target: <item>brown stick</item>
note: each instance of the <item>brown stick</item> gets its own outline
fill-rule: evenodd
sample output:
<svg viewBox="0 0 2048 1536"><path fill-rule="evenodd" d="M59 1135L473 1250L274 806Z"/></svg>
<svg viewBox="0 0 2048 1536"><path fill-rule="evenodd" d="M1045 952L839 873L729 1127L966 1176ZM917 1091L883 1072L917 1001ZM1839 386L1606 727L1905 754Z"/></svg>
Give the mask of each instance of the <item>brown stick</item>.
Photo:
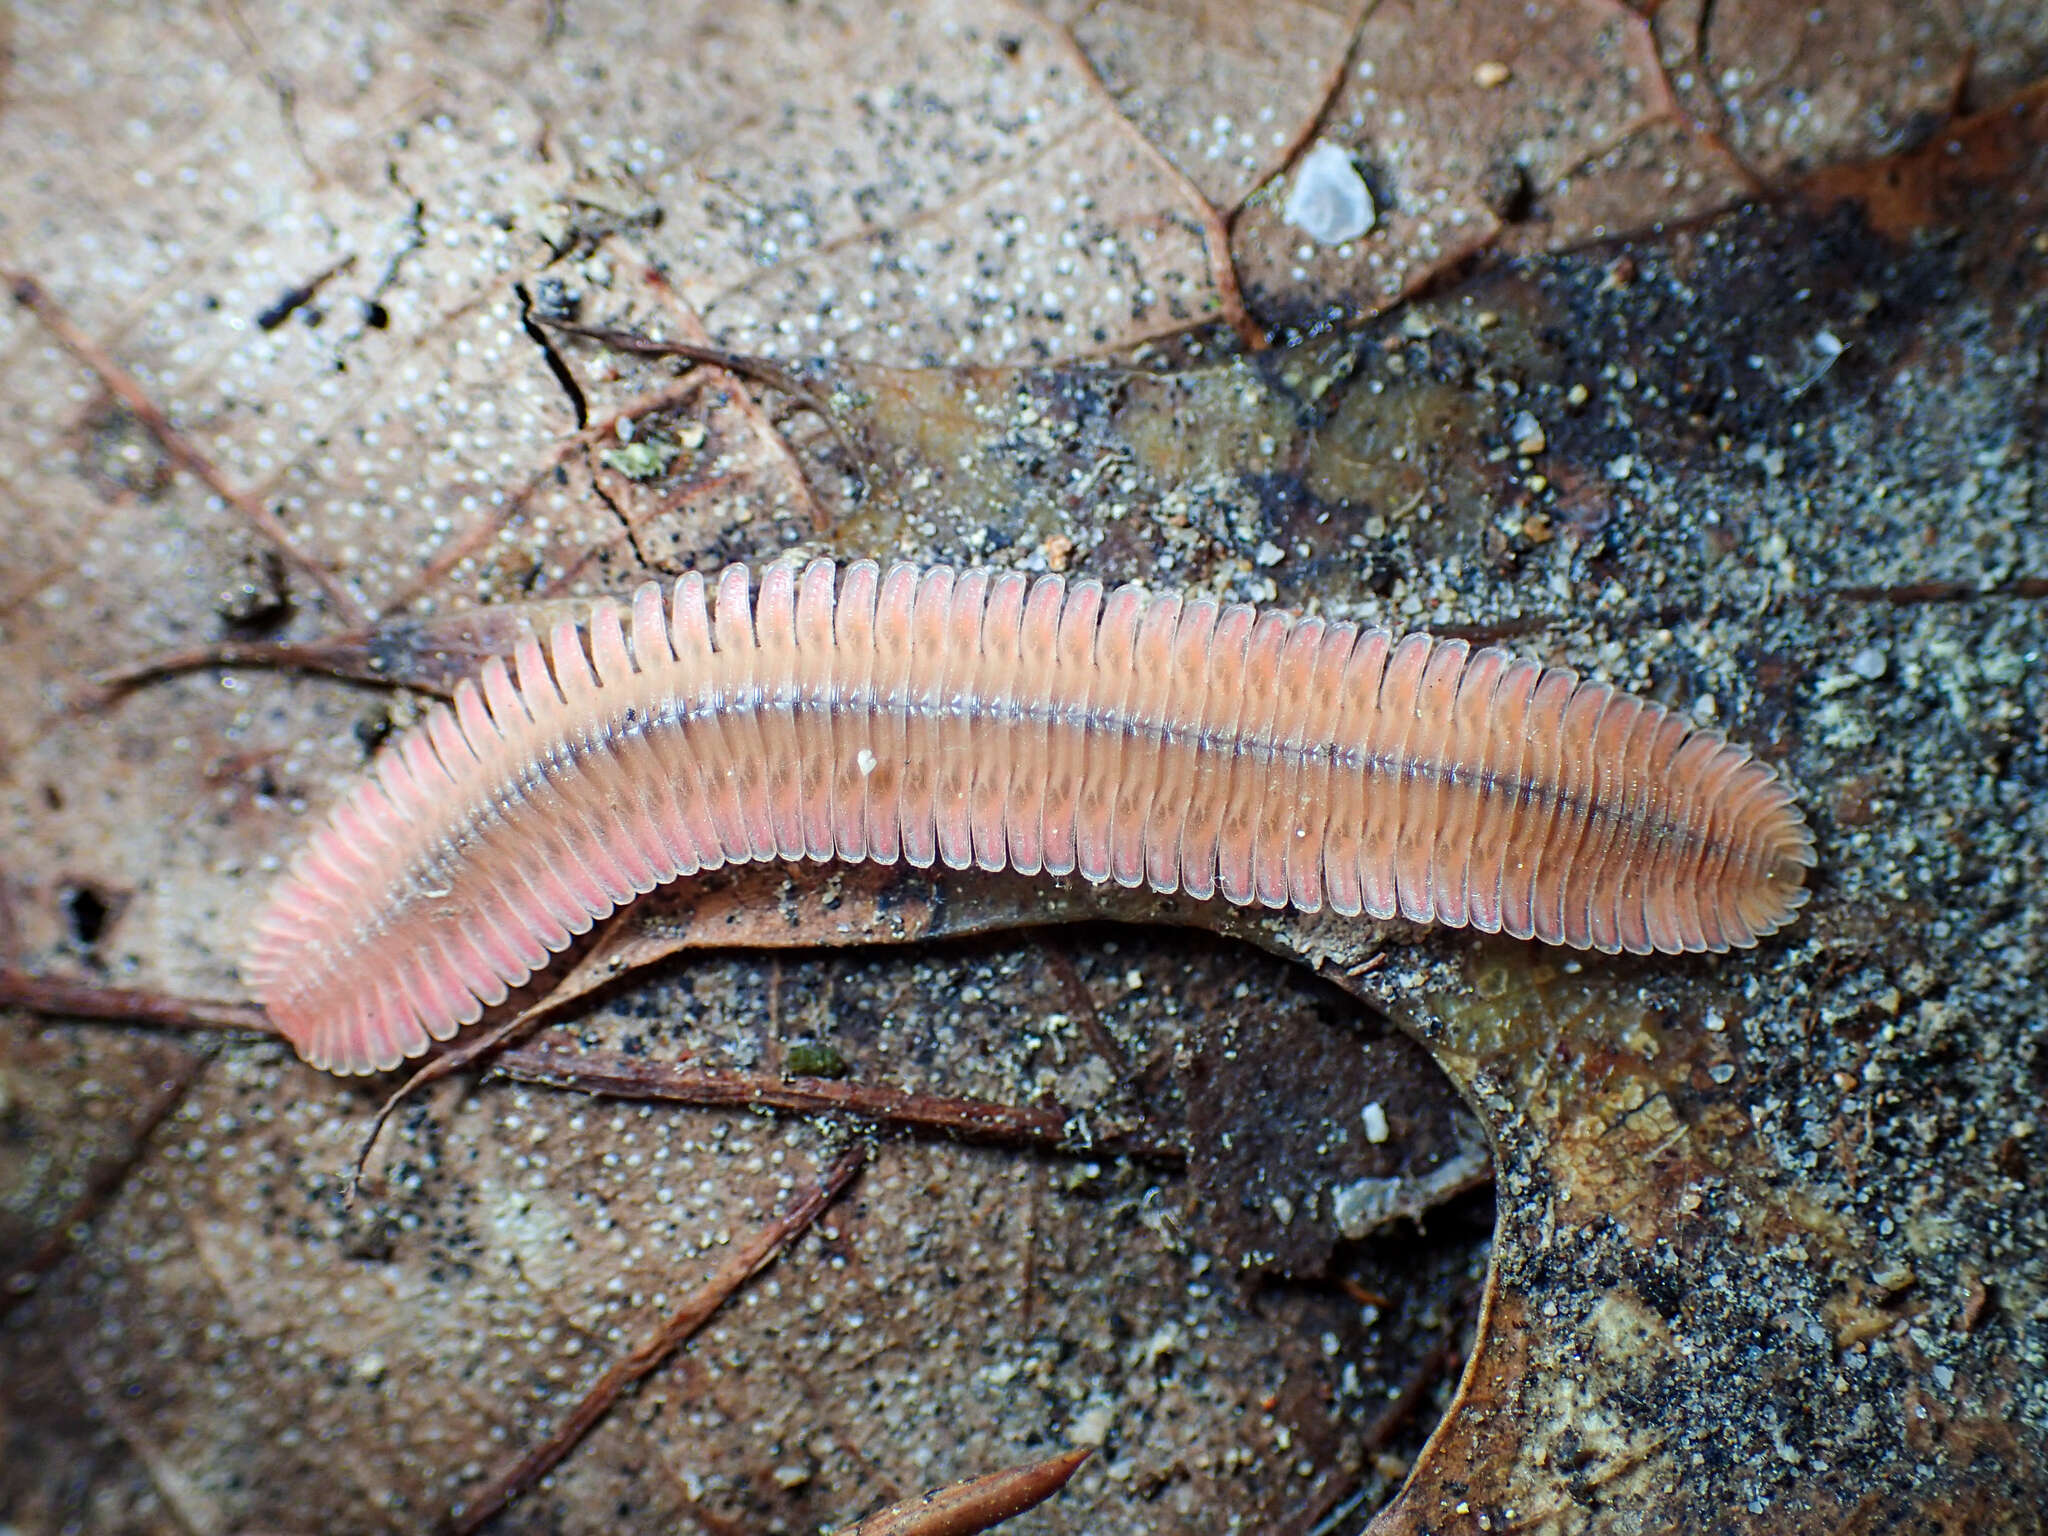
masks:
<svg viewBox="0 0 2048 1536"><path fill-rule="evenodd" d="M1133 1071L1129 1058L1102 1020L1092 994L1065 947L1047 931L1042 931L1037 937L1051 969L1066 995L1072 1016L1091 1046L1113 1070L1121 1091L1128 1092L1132 1086Z"/></svg>
<svg viewBox="0 0 2048 1536"><path fill-rule="evenodd" d="M840 446L864 486L867 482L866 455L852 428L839 417L830 398L820 393L797 373L769 359L731 352L703 342L651 338L629 331L554 320L536 320L551 329L576 335L629 355L677 358L760 384L788 396L819 416ZM775 443L779 453L802 486L817 531L828 531L831 520L814 496L785 440L750 401L743 409ZM654 267L646 268L650 282L660 290L669 287Z"/></svg>
<svg viewBox="0 0 2048 1536"><path fill-rule="evenodd" d="M529 1046L506 1049L494 1059L491 1067L514 1080L616 1098L657 1100L701 1107L769 1108L793 1112L859 1116L874 1121L1074 1151L1071 1116L1061 1108L1012 1105L919 1093L868 1083L778 1076L655 1061L613 1052L583 1050L572 1053ZM1179 1164L1187 1159L1185 1147L1139 1135L1111 1134L1087 1143L1086 1149Z"/></svg>
<svg viewBox="0 0 2048 1536"><path fill-rule="evenodd" d="M514 1080L606 1097L671 1102L700 1107L770 1108L805 1114L835 1114L977 1138L1074 1151L1097 1151L1176 1165L1186 1163L1187 1149L1171 1141L1140 1134L1114 1133L1077 1144L1068 1111L906 1091L875 1084L774 1076L659 1062L612 1052L514 1047L503 1051L491 1065ZM267 1017L257 1004L210 999L188 999L0 968L0 1007L18 1007L38 1014L183 1030L220 1030L275 1034ZM351 1189L390 1113L419 1089L458 1072L543 1022L550 1003L545 998L527 1010L425 1062L382 1106L359 1152Z"/></svg>
<svg viewBox="0 0 2048 1536"><path fill-rule="evenodd" d="M338 576L298 546L279 518L255 494L235 485L175 427L166 414L115 360L108 351L76 325L36 279L25 273L2 272L16 303L30 310L68 352L139 420L170 459L213 491L318 586L347 625L363 625L372 617L363 602Z"/></svg>
<svg viewBox="0 0 2048 1536"><path fill-rule="evenodd" d="M799 496L809 510L814 533L830 533L834 521L815 494L785 434L769 418L767 413L745 390L735 391L735 404L760 439L782 463ZM639 268L644 280L674 317L689 342L708 347L712 339L695 310L682 297L659 264L644 256L615 233L606 241ZM782 375L785 382L773 386L818 414L849 457L850 466L866 485L866 466L850 432L834 413L829 400L810 389L799 377L770 363L764 366Z"/></svg>
<svg viewBox="0 0 2048 1536"><path fill-rule="evenodd" d="M271 1035L274 1031L262 1009L255 1004L206 999L183 999L145 991L111 988L96 983L38 976L11 969L0 969L0 1006L19 1007L39 1014L193 1030L244 1030Z"/></svg>
<svg viewBox="0 0 2048 1536"><path fill-rule="evenodd" d="M1883 602L1900 606L1960 602L1981 598L2039 599L2048 596L2048 579L2023 576L1987 588L1962 580L1934 580L1886 586L1848 586L1829 589L1814 595L1855 602Z"/></svg>
<svg viewBox="0 0 2048 1536"><path fill-rule="evenodd" d="M164 676L211 667L248 667L344 675L334 662L334 641L342 637L326 636L307 642L229 641L166 650L93 674L88 681L93 692L80 698L82 704L98 707L137 685ZM405 686L442 695L445 691L408 680Z"/></svg>
<svg viewBox="0 0 2048 1536"><path fill-rule="evenodd" d="M1062 1489L1093 1452L1087 1448L1064 1452L1037 1462L998 1471L898 1502L842 1529L837 1536L974 1536L1036 1506Z"/></svg>
<svg viewBox="0 0 2048 1536"><path fill-rule="evenodd" d="M772 1263L839 1196L865 1162L865 1151L857 1146L841 1154L818 1183L803 1193L781 1214L732 1251L715 1273L677 1309L651 1338L605 1370L561 1425L549 1436L492 1477L475 1496L451 1511L445 1527L456 1536L469 1536L563 1460L627 1389L650 1373L706 1324L740 1288Z"/></svg>

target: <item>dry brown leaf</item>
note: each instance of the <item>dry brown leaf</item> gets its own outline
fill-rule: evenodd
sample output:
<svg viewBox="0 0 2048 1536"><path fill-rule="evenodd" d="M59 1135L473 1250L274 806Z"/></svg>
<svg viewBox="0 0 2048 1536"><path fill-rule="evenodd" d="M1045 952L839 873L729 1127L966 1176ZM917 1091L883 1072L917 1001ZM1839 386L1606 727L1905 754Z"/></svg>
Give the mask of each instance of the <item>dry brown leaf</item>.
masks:
<svg viewBox="0 0 2048 1536"><path fill-rule="evenodd" d="M1380 302L1438 274L1470 234L1528 251L1669 217L1915 132L1975 46L1986 88L2039 73L2039 19L2025 6L1958 20L1866 4L1773 31L1729 10L1587 4L1280 13L1269 29L1217 9L604 12L14 14L0 262L32 273L222 470L379 609L616 588L650 569L800 548L1070 565L1393 620L1476 624L1715 714L1790 766L1824 833L1822 899L1789 943L1732 962L1620 967L1292 919L1214 918L1399 1016L1445 1068L1495 1146L1503 1198L1491 1288L1454 1415L1379 1528L1850 1530L1932 1515L1959 1529L2027 1531L2042 1502L2041 972L2039 612L2009 598L1919 603L2039 579L2040 134L1986 126L1887 245L1858 216L1889 169L1832 187L1833 213L1761 209L1560 261L1503 268L1355 337L1176 375L875 370L920 362L1017 363L1119 350L1226 314L1213 231L1225 220L1255 313L1282 322ZM37 1282L0 1327L7 1514L20 1527L417 1529L476 1492L832 1154L840 1129L487 1082L441 1084L401 1112L355 1210L339 1197L371 1099L246 1041L220 1047L12 1017L0 1038L5 1270ZM1434 1240L1343 1245L1324 1279L1244 1293L1241 1260L1268 1249L1313 1273L1342 1183L1379 1168L1277 1155L1216 1174L1264 1208L1229 1236L1172 1171L1141 1162L888 1140L862 1189L599 1428L500 1528L813 1526L1080 1432L1104 1449L1029 1529L1358 1528L1391 1490L1455 1375L1482 1265L1470 1205L1432 1214ZM78 681L155 651L249 635L306 643L343 627L295 580L289 613L247 603L250 538L24 310L0 313L0 618L15 665L0 677L0 928L13 962L194 997L232 996L234 940L267 866L392 721L387 697L277 673L190 674L82 714ZM766 891L695 890L612 936L633 962L706 942L804 946L699 955L602 988L547 1046L774 1075L793 1048L831 1048L859 1084L1076 1112L1105 1127L1216 1112L1185 1084L1220 1039L1355 1041L1363 1026L1250 950L1128 926L1004 939L987 931L1053 918L1186 919L1163 906L767 873ZM794 360L825 358L878 465L865 501L815 420L782 433L734 380L563 343L588 426L520 319L534 301ZM1295 147L1320 134L1356 150L1384 222L1350 257L1310 251L1277 222ZM1307 1135L1355 1118L1356 1083L1304 1117ZM811 950L858 936L920 941L907 951ZM1214 333L1136 361L1213 359Z"/></svg>

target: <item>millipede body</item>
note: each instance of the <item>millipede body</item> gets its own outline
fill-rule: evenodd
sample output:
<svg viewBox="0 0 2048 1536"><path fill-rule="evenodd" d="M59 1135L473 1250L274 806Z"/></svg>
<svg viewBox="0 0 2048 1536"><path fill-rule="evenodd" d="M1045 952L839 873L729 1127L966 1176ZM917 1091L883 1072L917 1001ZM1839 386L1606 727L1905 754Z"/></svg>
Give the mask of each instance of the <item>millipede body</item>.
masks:
<svg viewBox="0 0 2048 1536"><path fill-rule="evenodd" d="M388 1070L473 1021L614 909L674 878L743 861L846 859L1041 873L1250 904L1458 925L1602 951L1726 951L1778 930L1802 905L1813 842L1784 784L1747 752L1654 703L1499 651L1180 595L1005 572L818 561L768 565L755 596L746 567L640 587L626 610L610 599L496 660L385 750L292 862L259 918L243 973L277 1026L313 1064L348 1075Z"/></svg>

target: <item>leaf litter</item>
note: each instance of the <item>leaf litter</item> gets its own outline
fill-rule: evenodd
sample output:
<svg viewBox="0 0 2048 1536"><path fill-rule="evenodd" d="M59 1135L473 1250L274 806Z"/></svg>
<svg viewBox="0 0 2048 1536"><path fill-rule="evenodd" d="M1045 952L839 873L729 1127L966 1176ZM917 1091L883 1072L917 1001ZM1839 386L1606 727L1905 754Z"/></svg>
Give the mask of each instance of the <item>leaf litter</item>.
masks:
<svg viewBox="0 0 2048 1536"><path fill-rule="evenodd" d="M2022 787L2039 769L2023 657L2038 622L2024 602L1866 603L1849 590L2017 591L2045 567L2023 508L2035 452L1985 338L2026 328L2002 189L2038 178L2038 135L1997 163L1960 157L1940 222L1986 233L1942 248L1873 244L1850 209L1830 222L1755 209L1662 241L1508 267L1354 337L1158 376L1173 347L1120 374L855 374L884 485L832 507L834 536L929 555L1056 560L1413 622L1451 616L1561 648L1614 677L1675 679L1679 700L1771 737L1823 806L1836 842L1831 899L1804 940L1746 969L1552 975L1545 959L1234 921L1231 928L1369 995L1427 1042L1476 1109L1497 1157L1503 1202L1486 1331L1451 1429L1380 1529L1408 1529L1457 1497L1558 1523L1597 1492L1603 1508L1669 1507L1671 1477L1706 1509L1942 1507L1999 1519L2037 1504L2040 1244L2020 1201L2030 1177L2039 1050L2015 1003L2036 973ZM8 1324L25 1424L44 1405L56 1430L43 1455L103 1472L99 1518L166 1508L192 1528L266 1517L246 1490L319 1488L340 1525L442 1510L499 1462L479 1442L537 1444L562 1408L651 1327L681 1285L683 1249L750 1226L832 1143L804 1122L652 1120L651 1108L448 1084L403 1111L374 1220L340 1211L337 1182L366 1106L245 1045L200 1066L157 1038L10 1024L9 1055L63 1040L73 1074L144 1063L132 1114L100 1133L29 1136L73 1171L29 1186L27 1238L99 1213ZM958 1434L977 1466L1023 1433L1101 1434L1105 1453L1037 1519L1241 1517L1367 1506L1403 1471L1364 1404L1391 1389L1414 1410L1455 1373L1456 1250L1425 1257L1439 1288L1371 1269L1393 1253L1356 1253L1330 1291L1257 1292L1258 1330L1174 1192L1135 1164L920 1143L918 1163L879 1168L849 1207L635 1399L510 1518L788 1519ZM182 502L170 521L65 476L47 447L32 531L1 583L14 639L40 659L7 731L12 793L36 834L7 855L16 958L77 964L48 893L88 877L120 916L88 962L175 995L230 996L230 931L294 801L316 803L360 759L366 696L247 674L178 678L104 716L57 711L76 679L202 634L228 562L222 518ZM448 384L409 399L388 330L336 343L382 391L309 388L333 330L265 331L254 357L173 354L201 311L181 292L131 337L119 304L142 305L118 265L74 282L53 213L33 267L291 519L381 608L560 439L559 394L540 369L530 381L493 339L517 330L483 243L468 239L479 189L462 115L382 145L388 176L340 137L311 89L296 142L209 186L298 185L294 156L330 161L325 194L392 262L361 263L325 292L400 270L380 291L402 335L419 334L421 284L451 278ZM985 938L901 957L714 955L646 990L600 992L586 1049L772 1054L787 998L828 999L801 1027L822 1030L856 1070L951 1067L953 1091L1108 1112L1126 1092L1054 986L1039 944ZM1106 310L1012 301L941 252L877 292L908 315L891 362L937 362L965 337L978 357L1144 345L1168 327L1217 314L1209 222L1144 154L1135 165L1172 250L1150 297L1097 270L1064 274ZM814 283L872 249L855 199L829 206L847 244L764 193L830 139L831 111L765 151L763 134L726 136L725 207L670 259L713 277L682 299L743 351L828 356L860 333L793 347L778 322L820 312ZM488 559L448 567L429 604L612 584L660 563L583 459L536 483ZM713 419L696 496L646 505L675 529L665 554L716 559L814 539L837 466L794 475L735 386L726 439ZM1206 989L1243 1039L1253 998L1278 995L1270 963L1236 951L1100 930L1080 954L1127 1063L1150 1062ZM1019 30L1015 55L1064 93L1062 140L983 138L998 153L1128 144L1147 107L1111 58L1107 7L1080 22L1099 81L1079 80L1057 38ZM1263 480L1222 453L1190 466L1152 425L1193 399L1227 430L1249 384L1311 398L1274 436L1294 462ZM1150 920L1187 913L874 891L883 935L961 931L1083 911ZM349 428L281 464L267 423L197 387L253 368ZM938 1290L1008 1298L1018 1310L976 1359L956 1331L917 1331ZM1639 134L1771 168L1742 115L1658 117ZM1000 208L1001 179L894 193L900 223ZM777 921L806 950L835 921L802 916L798 883L730 900L750 932ZM254 314L286 287L248 259L305 237L289 216L267 243L215 239ZM855 1434L800 1386L835 1360L884 1405ZM861 60L1006 41L943 18L910 49L884 33L852 41ZM1230 229L1260 310L1256 222L1189 166L1177 167ZM1252 1166L1243 1255L1300 1192ZM578 270L647 319L615 233ZM1115 420L1122 389L1160 397L1101 436L1064 443L1045 426L1070 401L1074 420ZM442 83L465 101L489 97L481 63L519 55L515 27ZM102 1211L91 1175L167 1114ZM1824 691L1830 659L1879 652L1877 677ZM514 162L494 194L548 200L548 173ZM990 316L972 327L910 300L953 290ZM436 487L379 528L394 472ZM1094 1237L1136 1239L1155 1289L1130 1293L1133 1265ZM782 54L722 39L715 75ZM1931 539L1930 501L1969 521L1971 538ZM1525 53L1488 93L1544 84ZM1903 1426L1901 1443L1859 1428L1861 1404ZM1823 122L1806 129L1811 164L1839 158ZM649 1185L656 1154L705 1171ZM776 97L751 80L706 114ZM1532 414L1544 448L1516 455L1515 422ZM1196 37L1172 66L1244 44ZM1693 1457L1736 1443L1735 1463L1702 1474ZM1514 1435L1495 1418L1506 1402L1535 1405ZM1984 763L1959 804L1949 765ZM1586 9L1640 48L1627 14ZM406 1383L443 1383L467 1418ZM1816 379L1814 338L1834 337L1833 365Z"/></svg>

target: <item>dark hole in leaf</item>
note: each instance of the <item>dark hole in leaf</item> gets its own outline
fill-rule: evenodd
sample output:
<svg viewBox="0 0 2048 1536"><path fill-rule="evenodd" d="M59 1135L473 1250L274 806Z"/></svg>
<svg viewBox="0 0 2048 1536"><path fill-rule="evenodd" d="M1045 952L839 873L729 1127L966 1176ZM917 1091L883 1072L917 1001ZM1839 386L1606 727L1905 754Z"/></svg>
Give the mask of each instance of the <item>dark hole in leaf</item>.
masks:
<svg viewBox="0 0 2048 1536"><path fill-rule="evenodd" d="M112 909L104 897L90 885L82 884L64 887L59 898L71 937L81 947L89 949L95 946L104 935Z"/></svg>

